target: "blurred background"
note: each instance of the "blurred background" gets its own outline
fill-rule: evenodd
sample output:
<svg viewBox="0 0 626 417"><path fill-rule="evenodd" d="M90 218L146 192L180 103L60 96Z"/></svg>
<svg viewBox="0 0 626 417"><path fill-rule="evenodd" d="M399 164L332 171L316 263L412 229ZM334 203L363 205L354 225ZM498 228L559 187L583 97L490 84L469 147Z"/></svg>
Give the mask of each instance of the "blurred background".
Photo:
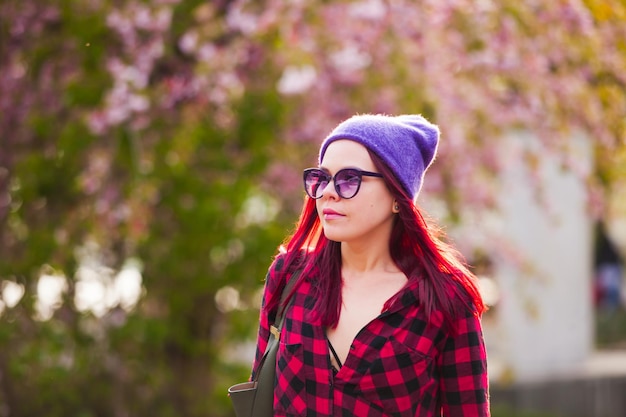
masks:
<svg viewBox="0 0 626 417"><path fill-rule="evenodd" d="M233 416L226 388L249 377L264 275L283 238L292 230L303 200L301 169L315 165L319 142L336 124L355 113L419 113L441 126L442 138L438 158L428 174L418 203L445 228L475 270L491 308L483 319L488 350L494 417L623 417L626 413L626 298L624 264L626 247L626 1L622 0L395 0L323 1L301 0L1 0L0 13L0 417Z"/></svg>

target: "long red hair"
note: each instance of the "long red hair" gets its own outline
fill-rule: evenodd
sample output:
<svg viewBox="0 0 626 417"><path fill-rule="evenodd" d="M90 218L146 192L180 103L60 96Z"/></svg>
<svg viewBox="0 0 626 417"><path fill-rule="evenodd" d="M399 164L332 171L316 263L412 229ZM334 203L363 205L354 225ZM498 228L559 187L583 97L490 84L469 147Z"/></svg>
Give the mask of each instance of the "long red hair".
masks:
<svg viewBox="0 0 626 417"><path fill-rule="evenodd" d="M407 286L417 282L420 304L428 314L439 310L443 315L444 321L454 328L455 318L462 317L468 310L480 316L486 309L473 274L468 268L461 254L444 240L444 234L433 221L426 219L419 208L406 193L389 167L375 154L368 150L373 161L399 206L399 212L394 223L389 243L390 254L398 267L408 278ZM294 233L285 240L286 253L280 271L293 271L298 269L302 271L298 279L311 281L314 292L314 314L323 326L335 327L338 322L341 305L341 243L329 240L325 235L316 208L315 201L307 196ZM274 309L279 301L280 290L268 302L268 309ZM385 304L384 309L389 308L397 299L393 297Z"/></svg>

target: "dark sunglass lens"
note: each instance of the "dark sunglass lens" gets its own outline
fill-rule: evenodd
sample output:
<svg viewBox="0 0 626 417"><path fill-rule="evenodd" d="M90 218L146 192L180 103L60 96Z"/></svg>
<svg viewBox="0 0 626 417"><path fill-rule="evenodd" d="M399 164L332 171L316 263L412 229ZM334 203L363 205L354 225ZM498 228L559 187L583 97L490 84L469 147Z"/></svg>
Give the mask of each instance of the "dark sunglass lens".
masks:
<svg viewBox="0 0 626 417"><path fill-rule="evenodd" d="M361 176L359 172L355 170L349 169L338 171L335 177L335 186L340 196L347 199L354 197L358 191L360 187L361 180Z"/></svg>
<svg viewBox="0 0 626 417"><path fill-rule="evenodd" d="M322 171L318 170L311 170L306 172L305 179L305 189L307 193L310 197L315 199L320 198L323 191L329 183L328 175Z"/></svg>

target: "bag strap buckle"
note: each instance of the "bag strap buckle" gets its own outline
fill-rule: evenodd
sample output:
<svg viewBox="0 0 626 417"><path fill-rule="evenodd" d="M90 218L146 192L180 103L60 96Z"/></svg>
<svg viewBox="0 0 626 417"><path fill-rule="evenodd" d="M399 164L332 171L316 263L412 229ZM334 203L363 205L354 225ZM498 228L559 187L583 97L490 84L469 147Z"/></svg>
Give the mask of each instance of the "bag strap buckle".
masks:
<svg viewBox="0 0 626 417"><path fill-rule="evenodd" d="M270 328L270 333L274 335L275 339L279 340L280 336L280 330L276 327L273 324Z"/></svg>

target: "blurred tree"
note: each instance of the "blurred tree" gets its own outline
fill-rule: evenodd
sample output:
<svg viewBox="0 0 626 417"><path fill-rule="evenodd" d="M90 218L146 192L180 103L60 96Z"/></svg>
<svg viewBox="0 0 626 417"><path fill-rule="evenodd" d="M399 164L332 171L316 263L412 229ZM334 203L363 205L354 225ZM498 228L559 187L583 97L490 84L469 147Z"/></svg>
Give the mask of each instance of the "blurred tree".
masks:
<svg viewBox="0 0 626 417"><path fill-rule="evenodd" d="M591 201L614 185L624 164L626 97L626 7L622 1L568 0L554 2L373 0L324 2L159 0L40 1L11 0L0 3L0 278L3 282L0 336L0 415L21 416L230 415L224 388L246 376L248 364L230 360L240 342L253 339L259 288L270 259L295 216L302 197L298 172L305 165L314 164L318 141L337 122L355 112L422 113L441 125L444 136L440 156L425 187L445 201L454 220L463 207L492 208L502 134L511 129L527 129L542 138L540 151L561 155L564 167L578 170L569 142L575 132L593 138L598 174L580 172L589 179ZM111 296L117 279L131 260L142 264L143 292L136 305ZM62 277L48 313L42 311L43 277ZM84 288L100 289L99 309L83 307L79 299L89 294ZM19 287L25 294L16 305L8 298ZM531 165L536 155L522 155Z"/></svg>
<svg viewBox="0 0 626 417"><path fill-rule="evenodd" d="M231 375L235 368L244 379L249 363L230 365L218 359L225 344L253 336L254 308L241 315L236 310L254 303L268 263L283 235L286 215L279 214L277 195L270 195L262 175L271 156L281 154L274 142L280 131L286 110L272 89L263 88L273 74L272 65L263 55L240 57L233 65L265 73L242 88L230 68L210 73L225 84L215 87L197 85L207 96L191 96L180 87L194 80L195 63L180 55L171 16L176 12L178 25L194 25L193 1L176 8L166 2L155 6L136 2L114 6L114 2L84 3L16 1L2 4L3 39L2 120L2 184L0 277L25 288L25 296L16 307L4 310L0 342L1 402L8 415L206 415L208 409L219 415L230 410L224 392L230 380L220 382L219 375ZM145 294L136 310L129 311L104 299L105 309L90 310L79 307L81 285L91 282L84 272L95 269L104 285L102 297L110 297L116 274L129 258L142 259ZM68 285L53 317L40 317L41 275L65 277ZM216 293L228 284L241 291L218 305L215 300ZM215 33L224 50L229 48L229 33Z"/></svg>

